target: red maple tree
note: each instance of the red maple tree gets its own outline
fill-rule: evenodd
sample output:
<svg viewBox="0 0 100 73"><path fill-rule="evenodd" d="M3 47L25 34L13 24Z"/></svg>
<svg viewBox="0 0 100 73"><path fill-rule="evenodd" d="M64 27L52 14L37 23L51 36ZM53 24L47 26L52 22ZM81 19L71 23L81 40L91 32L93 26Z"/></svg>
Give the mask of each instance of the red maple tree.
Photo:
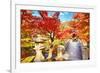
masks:
<svg viewBox="0 0 100 73"><path fill-rule="evenodd" d="M59 12L55 12L51 17L48 16L48 12L46 11L39 11L40 14L42 18L42 21L37 25L40 27L38 27L41 31L45 31L44 32L49 34L51 41L52 43L54 40L54 36L55 38L56 34L60 29L59 30L60 22L60 21L58 17L59 16Z"/></svg>
<svg viewBox="0 0 100 73"><path fill-rule="evenodd" d="M32 11L30 10L22 10L21 13L21 27L22 29L21 30L25 32L27 32L32 35L35 33L41 32L43 34L48 34L50 38L52 44L52 41L53 43L55 36L56 38L58 31L59 33L60 27L59 29L60 23L60 21L58 17L59 17L59 12L54 12L49 18L48 13L47 11L38 11L41 16L41 17L36 16L32 16Z"/></svg>

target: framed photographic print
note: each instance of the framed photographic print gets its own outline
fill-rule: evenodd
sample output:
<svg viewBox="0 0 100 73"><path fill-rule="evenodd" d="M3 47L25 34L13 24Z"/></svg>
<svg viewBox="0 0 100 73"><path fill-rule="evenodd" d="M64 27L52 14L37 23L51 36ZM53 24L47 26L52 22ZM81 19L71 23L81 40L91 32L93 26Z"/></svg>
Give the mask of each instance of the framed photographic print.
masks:
<svg viewBox="0 0 100 73"><path fill-rule="evenodd" d="M82 67L91 66L95 65L95 37L94 35L95 31L94 27L95 21L94 9L93 7L73 5L66 6L62 6L58 5L56 6L50 5L52 6L42 5L36 5L32 2L33 3L23 3L23 4L18 1L19 2L12 1L11 7L12 5L11 12L11 48L11 71L12 73L16 72L33 71L33 72L36 71L50 69L50 70L55 69L66 69L69 67Z"/></svg>

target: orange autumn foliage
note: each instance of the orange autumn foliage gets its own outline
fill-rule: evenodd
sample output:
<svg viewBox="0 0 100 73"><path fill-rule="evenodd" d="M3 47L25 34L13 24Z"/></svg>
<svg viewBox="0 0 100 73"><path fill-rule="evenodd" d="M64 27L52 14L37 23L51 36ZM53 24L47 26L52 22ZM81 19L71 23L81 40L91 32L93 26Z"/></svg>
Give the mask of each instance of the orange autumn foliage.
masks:
<svg viewBox="0 0 100 73"><path fill-rule="evenodd" d="M84 40L88 42L89 42L89 32L90 28L89 27L90 23L89 20L90 16L89 13L85 13L77 12L79 13L75 13L73 17L74 21L72 21L70 22L70 26L73 27L74 30L77 30L77 33L80 39Z"/></svg>

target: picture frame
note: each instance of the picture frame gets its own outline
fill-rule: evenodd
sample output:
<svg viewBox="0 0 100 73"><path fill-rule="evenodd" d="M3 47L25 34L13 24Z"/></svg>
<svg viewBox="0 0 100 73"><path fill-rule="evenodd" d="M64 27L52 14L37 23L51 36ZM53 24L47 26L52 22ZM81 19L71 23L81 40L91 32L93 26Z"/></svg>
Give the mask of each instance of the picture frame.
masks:
<svg viewBox="0 0 100 73"><path fill-rule="evenodd" d="M55 5L57 6L49 5L51 6L43 5L36 5L32 2L27 3L23 3L18 0L18 2L15 0L16 1L12 1L11 6L12 6L11 9L11 73L26 72L35 72L47 70L65 69L70 68L88 67L95 66L95 58L96 60L95 53L96 53L95 46L95 27L94 29L95 25L95 16L94 11L95 13L95 8L93 7L91 7L83 5L84 6L76 5ZM36 11L40 10L40 11L42 10L54 12L56 11L61 12L74 12L89 13L90 15L90 26L89 24L90 29L89 34L90 32L89 40L90 38L90 59L86 60L81 60L83 61L78 60L72 61L63 61L47 62L43 62L27 63L22 63L21 60L21 49L20 51L21 43L20 41L21 37L21 25L20 27L21 21L21 10L31 10Z"/></svg>

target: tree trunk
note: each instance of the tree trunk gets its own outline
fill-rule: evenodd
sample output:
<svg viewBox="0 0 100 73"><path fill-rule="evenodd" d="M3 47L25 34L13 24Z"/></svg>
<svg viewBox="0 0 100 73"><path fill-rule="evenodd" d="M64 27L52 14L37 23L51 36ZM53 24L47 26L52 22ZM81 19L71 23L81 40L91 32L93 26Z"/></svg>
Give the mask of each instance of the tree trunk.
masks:
<svg viewBox="0 0 100 73"><path fill-rule="evenodd" d="M50 48L54 47L53 46L54 37L54 33L53 32L51 33L50 34L51 45Z"/></svg>
<svg viewBox="0 0 100 73"><path fill-rule="evenodd" d="M54 33L52 33L54 32L50 33L50 37L51 43L48 55L47 59L49 60L47 61L52 61L52 57L53 45L54 37Z"/></svg>

